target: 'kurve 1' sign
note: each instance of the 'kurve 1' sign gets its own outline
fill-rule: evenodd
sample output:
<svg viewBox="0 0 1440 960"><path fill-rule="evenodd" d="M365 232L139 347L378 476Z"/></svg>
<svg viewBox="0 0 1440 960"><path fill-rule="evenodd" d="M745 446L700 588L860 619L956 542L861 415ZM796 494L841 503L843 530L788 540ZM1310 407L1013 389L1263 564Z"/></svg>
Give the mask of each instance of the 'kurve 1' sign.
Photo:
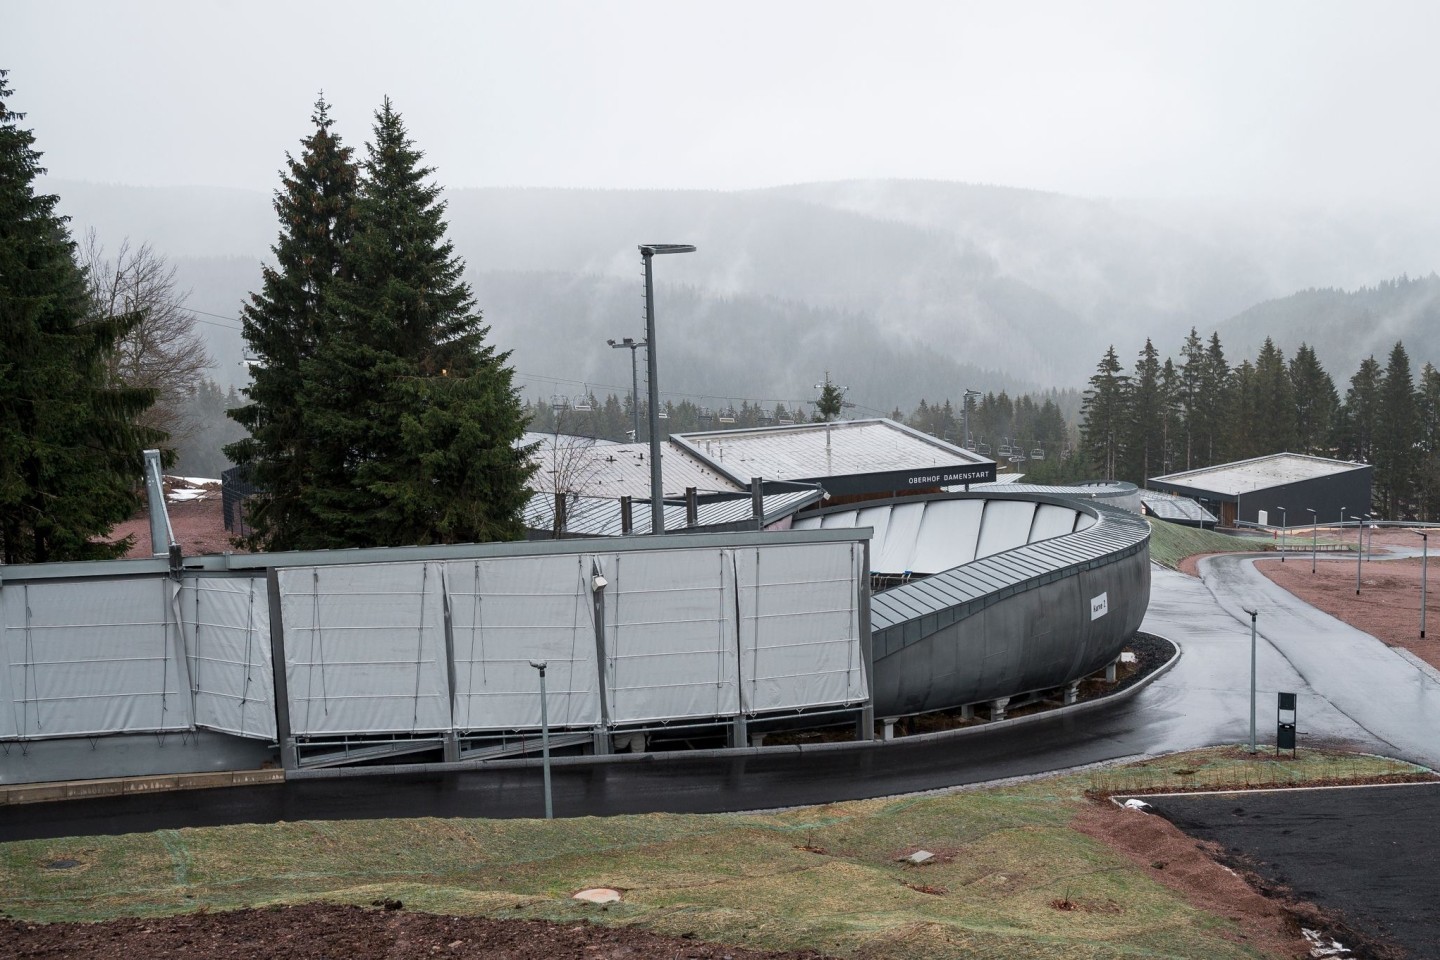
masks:
<svg viewBox="0 0 1440 960"><path fill-rule="evenodd" d="M1102 592L1101 594L1091 599L1091 621L1104 617L1108 612L1108 592Z"/></svg>

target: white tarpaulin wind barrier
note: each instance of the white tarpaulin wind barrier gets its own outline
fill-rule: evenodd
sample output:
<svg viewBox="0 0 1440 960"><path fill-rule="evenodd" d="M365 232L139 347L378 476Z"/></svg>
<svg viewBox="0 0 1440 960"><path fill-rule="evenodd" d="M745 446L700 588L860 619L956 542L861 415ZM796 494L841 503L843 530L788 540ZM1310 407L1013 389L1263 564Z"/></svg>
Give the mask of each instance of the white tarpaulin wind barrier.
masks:
<svg viewBox="0 0 1440 960"><path fill-rule="evenodd" d="M196 726L239 736L273 740L276 734L267 584L263 578L204 578L187 579L181 589L180 604Z"/></svg>
<svg viewBox="0 0 1440 960"><path fill-rule="evenodd" d="M739 708L733 565L726 550L717 548L705 550L678 550L610 555L602 560L610 585L606 591L606 665L610 720L615 724L665 719L735 715Z"/></svg>
<svg viewBox="0 0 1440 960"><path fill-rule="evenodd" d="M280 583L291 732L296 736L421 732L451 729L451 711L445 631L442 565L438 563L393 563L291 568L276 571Z"/></svg>
<svg viewBox="0 0 1440 960"><path fill-rule="evenodd" d="M3 617L3 665L7 676L9 720L0 730L7 738L43 738L145 732L187 731L193 727L189 686L175 606L178 584L167 578L7 584L3 589L0 612Z"/></svg>
<svg viewBox="0 0 1440 960"><path fill-rule="evenodd" d="M732 551L738 588L740 659L744 711L751 714L774 710L859 702L868 696L859 638L861 630L855 583L862 573L862 551L855 543L817 543Z"/></svg>
<svg viewBox="0 0 1440 960"><path fill-rule="evenodd" d="M446 562L444 572L451 613L454 650L454 726L459 732L540 726L539 679L531 661L545 661L548 721L554 727L595 726L600 720L590 557L585 554Z"/></svg>

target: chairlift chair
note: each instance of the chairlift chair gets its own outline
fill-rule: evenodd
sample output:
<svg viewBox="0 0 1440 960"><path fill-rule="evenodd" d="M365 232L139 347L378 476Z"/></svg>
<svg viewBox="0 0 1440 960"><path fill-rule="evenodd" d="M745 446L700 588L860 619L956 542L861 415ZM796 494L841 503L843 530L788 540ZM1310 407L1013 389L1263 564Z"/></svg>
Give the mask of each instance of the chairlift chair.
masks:
<svg viewBox="0 0 1440 960"><path fill-rule="evenodd" d="M1035 460L1045 460L1045 453L1042 446L1037 446L1030 451L1030 459Z"/></svg>
<svg viewBox="0 0 1440 960"><path fill-rule="evenodd" d="M999 446L996 452L999 457L1010 459L1014 454L1014 452L1008 438L1003 438L1004 442Z"/></svg>
<svg viewBox="0 0 1440 960"><path fill-rule="evenodd" d="M983 456L989 456L992 452L991 446L987 442L980 441L976 446L976 452Z"/></svg>

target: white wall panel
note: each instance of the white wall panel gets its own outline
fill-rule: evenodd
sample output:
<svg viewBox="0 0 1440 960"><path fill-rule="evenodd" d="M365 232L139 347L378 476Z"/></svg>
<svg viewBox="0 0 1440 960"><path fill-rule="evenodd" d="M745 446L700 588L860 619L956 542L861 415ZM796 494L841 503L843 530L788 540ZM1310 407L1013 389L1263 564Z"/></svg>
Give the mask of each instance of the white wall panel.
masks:
<svg viewBox="0 0 1440 960"><path fill-rule="evenodd" d="M716 548L605 555L603 562L610 585L606 590L606 664L609 713L613 723L733 715L739 711L733 572L729 552Z"/></svg>
<svg viewBox="0 0 1440 960"><path fill-rule="evenodd" d="M548 721L553 727L594 726L600 719L591 583L591 558L588 554L446 562L445 575L451 611L455 659L455 726L460 732L540 726L539 677L530 660L546 660L546 694Z"/></svg>
<svg viewBox="0 0 1440 960"><path fill-rule="evenodd" d="M1035 542L1071 533L1075 525L1077 510L1059 505L1041 503L1038 508L1032 524L1030 542Z"/></svg>
<svg viewBox="0 0 1440 960"><path fill-rule="evenodd" d="M286 671L292 732L297 736L444 731L452 728L440 563L397 563L281 569L278 573L287 662Z"/></svg>
<svg viewBox="0 0 1440 960"><path fill-rule="evenodd" d="M932 575L972 561L975 554L984 502L980 500L937 500L927 504L923 523L918 533L911 569L916 573ZM884 572L903 572L888 570Z"/></svg>
<svg viewBox="0 0 1440 960"><path fill-rule="evenodd" d="M8 740L18 737L20 728L19 711L20 706L11 691L11 668L9 664L9 649L5 643L0 642L0 740ZM19 587L13 586L8 590L0 583L0 641L4 641L6 618L5 609L8 595L19 595Z"/></svg>
<svg viewBox="0 0 1440 960"><path fill-rule="evenodd" d="M174 605L178 584L168 579L149 578L118 581L16 584L5 586L3 650L12 703L14 736L30 738L76 736L128 732L179 731L193 728L188 680Z"/></svg>
<svg viewBox="0 0 1440 960"><path fill-rule="evenodd" d="M274 740L276 727L267 584L264 579L199 577L185 581L180 596L185 644L192 690L196 726L246 737Z"/></svg>
<svg viewBox="0 0 1440 960"><path fill-rule="evenodd" d="M747 713L858 702L868 695L861 648L857 585L864 576L861 545L851 543L773 545L756 549L735 549L733 553L739 596L739 633L741 685L744 709Z"/></svg>
<svg viewBox="0 0 1440 960"><path fill-rule="evenodd" d="M984 511L976 553L977 559L1012 549L1027 543L1036 506L1033 501L989 500Z"/></svg>

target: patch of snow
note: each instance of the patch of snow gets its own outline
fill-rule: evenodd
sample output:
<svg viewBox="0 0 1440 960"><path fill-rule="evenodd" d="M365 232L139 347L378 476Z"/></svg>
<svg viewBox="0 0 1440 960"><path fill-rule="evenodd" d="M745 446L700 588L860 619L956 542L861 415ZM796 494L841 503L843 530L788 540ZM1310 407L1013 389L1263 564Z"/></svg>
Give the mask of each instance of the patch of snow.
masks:
<svg viewBox="0 0 1440 960"><path fill-rule="evenodd" d="M1133 652L1129 651L1125 651L1120 654L1120 663L1133 663L1137 662L1137 655Z"/></svg>
<svg viewBox="0 0 1440 960"><path fill-rule="evenodd" d="M619 891L609 888L590 888L578 892L572 896L572 899L596 903L607 903L618 902L622 899Z"/></svg>
<svg viewBox="0 0 1440 960"><path fill-rule="evenodd" d="M1309 956L1316 958L1354 956L1351 950L1345 947L1336 940L1327 938L1318 931L1307 928L1302 928L1302 934L1311 947Z"/></svg>
<svg viewBox="0 0 1440 960"><path fill-rule="evenodd" d="M168 502L178 502L201 499L205 498L210 492L202 489L183 488L175 488L165 495Z"/></svg>
<svg viewBox="0 0 1440 960"><path fill-rule="evenodd" d="M934 858L934 854L925 850L919 850L903 859L907 862L917 865L925 863Z"/></svg>
<svg viewBox="0 0 1440 960"><path fill-rule="evenodd" d="M1152 809L1151 805L1144 801L1136 798L1130 798L1125 801L1123 805L1124 809L1134 810L1144 812Z"/></svg>

